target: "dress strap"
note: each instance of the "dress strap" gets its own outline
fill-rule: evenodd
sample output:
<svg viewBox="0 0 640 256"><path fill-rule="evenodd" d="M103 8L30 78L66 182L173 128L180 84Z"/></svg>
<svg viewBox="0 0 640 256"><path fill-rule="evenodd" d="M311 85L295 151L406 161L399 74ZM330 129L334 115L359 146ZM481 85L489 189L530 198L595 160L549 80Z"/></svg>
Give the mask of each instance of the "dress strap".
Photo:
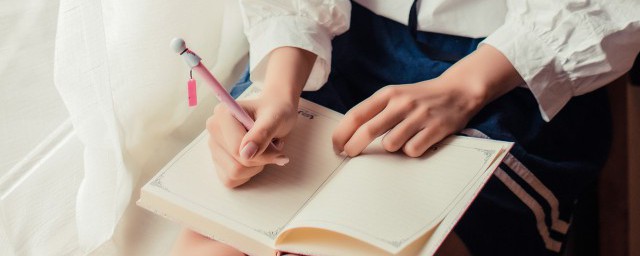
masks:
<svg viewBox="0 0 640 256"><path fill-rule="evenodd" d="M417 4L418 0L414 0L410 10L408 24L409 29L412 36L415 40L417 37Z"/></svg>

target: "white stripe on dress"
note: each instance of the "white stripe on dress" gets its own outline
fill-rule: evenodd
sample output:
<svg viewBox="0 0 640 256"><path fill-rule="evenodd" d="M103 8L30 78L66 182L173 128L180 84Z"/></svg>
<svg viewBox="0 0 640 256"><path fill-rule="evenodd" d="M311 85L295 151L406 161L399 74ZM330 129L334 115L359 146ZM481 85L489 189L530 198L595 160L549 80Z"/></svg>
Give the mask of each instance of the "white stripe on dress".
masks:
<svg viewBox="0 0 640 256"><path fill-rule="evenodd" d="M562 234L566 234L568 230L569 225L566 221L559 219L559 203L557 199L554 195L531 171L512 155L509 152L504 159L503 162L521 178L527 182L533 189L547 201L551 209L551 228L556 231ZM465 129L462 133L470 136L490 139L489 137L477 129Z"/></svg>
<svg viewBox="0 0 640 256"><path fill-rule="evenodd" d="M560 252L562 246L561 242L557 241L550 237L549 231L544 221L545 215L542 206L532 197L514 180L505 172L501 168L497 168L494 174L497 178L503 182L518 198L530 208L534 215L536 220L536 225L542 239L544 243L546 248L552 251L556 252Z"/></svg>
<svg viewBox="0 0 640 256"><path fill-rule="evenodd" d="M510 154L508 154L503 161L504 163L530 185L539 194L548 202L551 208L551 218L552 224L551 228L559 233L566 234L568 230L569 224L565 221L559 219L559 203L557 199L553 194L547 187L542 184L543 183L519 161L514 157Z"/></svg>

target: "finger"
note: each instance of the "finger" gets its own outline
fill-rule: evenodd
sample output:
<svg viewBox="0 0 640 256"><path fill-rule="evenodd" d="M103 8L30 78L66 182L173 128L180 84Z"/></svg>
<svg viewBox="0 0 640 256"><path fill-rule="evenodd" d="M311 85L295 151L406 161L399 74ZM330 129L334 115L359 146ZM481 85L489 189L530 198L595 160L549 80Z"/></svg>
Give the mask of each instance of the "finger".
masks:
<svg viewBox="0 0 640 256"><path fill-rule="evenodd" d="M333 145L336 152L343 152L345 145L361 125L368 121L385 109L388 102L388 98L386 94L381 93L377 93L360 103L347 112L347 113L335 129L332 138Z"/></svg>
<svg viewBox="0 0 640 256"><path fill-rule="evenodd" d="M242 139L246 135L246 130L240 122L232 116L228 109L221 104L219 104L215 110L210 130L211 136L224 150L226 152L233 155L239 150Z"/></svg>
<svg viewBox="0 0 640 256"><path fill-rule="evenodd" d="M218 148L217 151L226 153L232 158L244 166L249 167L263 166L269 164L275 164L281 166L285 165L291 160L279 151L270 149L266 151L262 154L254 157L248 160L241 158L238 152L228 152L223 146L226 142L222 139L218 139L210 138L213 142L218 144ZM213 152L213 146L210 146Z"/></svg>
<svg viewBox="0 0 640 256"><path fill-rule="evenodd" d="M256 143L249 142L238 152L235 153L236 160L245 165L250 166L254 166L258 165L263 166L269 164L275 164L281 166L286 165L290 160L283 152L282 150L284 143L279 141L279 145L274 148L270 146L270 142L265 145L265 149L261 152ZM252 157L246 158L251 155Z"/></svg>
<svg viewBox="0 0 640 256"><path fill-rule="evenodd" d="M419 118L409 116L410 117L402 121L388 132L383 138L382 141L383 148L389 152L395 152L402 148L404 144L423 128L424 126L420 120L416 120Z"/></svg>
<svg viewBox="0 0 640 256"><path fill-rule="evenodd" d="M225 152L219 144L217 144L215 140L211 138L209 141L209 147L211 150L211 159L213 160L214 168L218 177L220 181L225 187L232 188L236 187L241 185L249 180L249 177L245 180L233 180L229 178L227 173L225 169L226 169L225 164L227 160L223 159Z"/></svg>
<svg viewBox="0 0 640 256"><path fill-rule="evenodd" d="M243 165L248 167L263 166L269 164L275 164L281 166L285 165L291 160L280 151L271 149L266 150L265 152L250 159L246 159L241 157L239 152L234 150L230 152L222 146L220 146L220 150L226 153L236 161ZM227 143L233 143L224 141L220 142L213 140L220 145Z"/></svg>
<svg viewBox="0 0 640 256"><path fill-rule="evenodd" d="M263 153L272 141L278 131L279 123L282 121L280 116L262 116L258 118L253 126L242 139L240 152L240 157L246 160L248 160Z"/></svg>
<svg viewBox="0 0 640 256"><path fill-rule="evenodd" d="M280 150L284 149L284 142L283 138L277 138L273 140L274 146L275 144L275 149L276 149L280 151Z"/></svg>
<svg viewBox="0 0 640 256"><path fill-rule="evenodd" d="M388 104L384 110L367 122L360 126L344 146L344 152L351 157L358 155L374 140L401 122L405 115L397 108L395 108Z"/></svg>
<svg viewBox="0 0 640 256"><path fill-rule="evenodd" d="M218 145L214 143L214 145L211 145L212 149L212 157L214 161L220 169L224 171L225 177L231 180L244 180L252 177L258 173L263 169L263 166L246 166L242 164L237 161L229 154L220 149Z"/></svg>
<svg viewBox="0 0 640 256"><path fill-rule="evenodd" d="M249 160L246 160L240 157L238 160L241 163L249 162L251 166L252 165L261 165L263 166L269 164L275 164L281 166L286 165L290 160L283 152L278 150L271 147L268 147L265 151L260 154L255 156Z"/></svg>
<svg viewBox="0 0 640 256"><path fill-rule="evenodd" d="M214 162L214 167L219 180L225 187L229 188L233 188L241 185L245 183L250 179L248 178L245 180L233 180L228 178L226 172L225 172L223 167L222 167L218 164Z"/></svg>
<svg viewBox="0 0 640 256"><path fill-rule="evenodd" d="M240 146L247 133L243 125L236 119L225 109L218 110L218 115L219 115L217 123L212 124L213 128L210 130L219 131L218 134L213 134L212 137L218 144L222 146L222 149L234 158L238 162L245 166L263 166L267 164L276 164L282 166L288 163L289 159L281 152L276 150L270 150L259 155L248 158L242 157L242 154L250 155L249 154L257 155L257 146L254 144L247 145L241 150ZM284 142L280 142L280 147L284 146Z"/></svg>
<svg viewBox="0 0 640 256"><path fill-rule="evenodd" d="M441 140L447 135L444 131L445 130L437 127L439 126L432 126L430 125L423 129L417 133L408 141L407 141L403 147L405 154L411 157L418 157L422 156L427 149L436 143Z"/></svg>

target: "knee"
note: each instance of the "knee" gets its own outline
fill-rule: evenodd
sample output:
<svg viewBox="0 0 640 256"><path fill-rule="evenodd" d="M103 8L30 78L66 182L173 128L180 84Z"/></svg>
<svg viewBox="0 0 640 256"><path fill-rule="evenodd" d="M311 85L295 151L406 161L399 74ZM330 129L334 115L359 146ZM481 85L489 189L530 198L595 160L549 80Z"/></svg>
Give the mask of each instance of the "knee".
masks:
<svg viewBox="0 0 640 256"><path fill-rule="evenodd" d="M471 254L464 243L459 236L455 232L451 232L443 242L438 250L435 255L438 256L471 256Z"/></svg>
<svg viewBox="0 0 640 256"><path fill-rule="evenodd" d="M175 243L171 252L171 256L182 256L186 255L193 256L214 256L216 255L243 256L245 254L230 246L201 235L198 233L188 229L183 229L180 233Z"/></svg>

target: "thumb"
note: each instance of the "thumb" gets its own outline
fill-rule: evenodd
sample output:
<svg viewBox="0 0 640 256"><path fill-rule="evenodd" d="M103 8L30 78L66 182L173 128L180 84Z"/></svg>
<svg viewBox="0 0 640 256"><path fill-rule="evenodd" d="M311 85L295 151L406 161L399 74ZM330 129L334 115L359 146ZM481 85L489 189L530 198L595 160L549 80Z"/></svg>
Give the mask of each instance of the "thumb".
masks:
<svg viewBox="0 0 640 256"><path fill-rule="evenodd" d="M245 135L241 143L239 155L245 160L248 160L262 154L267 148L275 136L279 128L279 122L276 121L276 118L267 118L263 117L256 120L254 125Z"/></svg>

